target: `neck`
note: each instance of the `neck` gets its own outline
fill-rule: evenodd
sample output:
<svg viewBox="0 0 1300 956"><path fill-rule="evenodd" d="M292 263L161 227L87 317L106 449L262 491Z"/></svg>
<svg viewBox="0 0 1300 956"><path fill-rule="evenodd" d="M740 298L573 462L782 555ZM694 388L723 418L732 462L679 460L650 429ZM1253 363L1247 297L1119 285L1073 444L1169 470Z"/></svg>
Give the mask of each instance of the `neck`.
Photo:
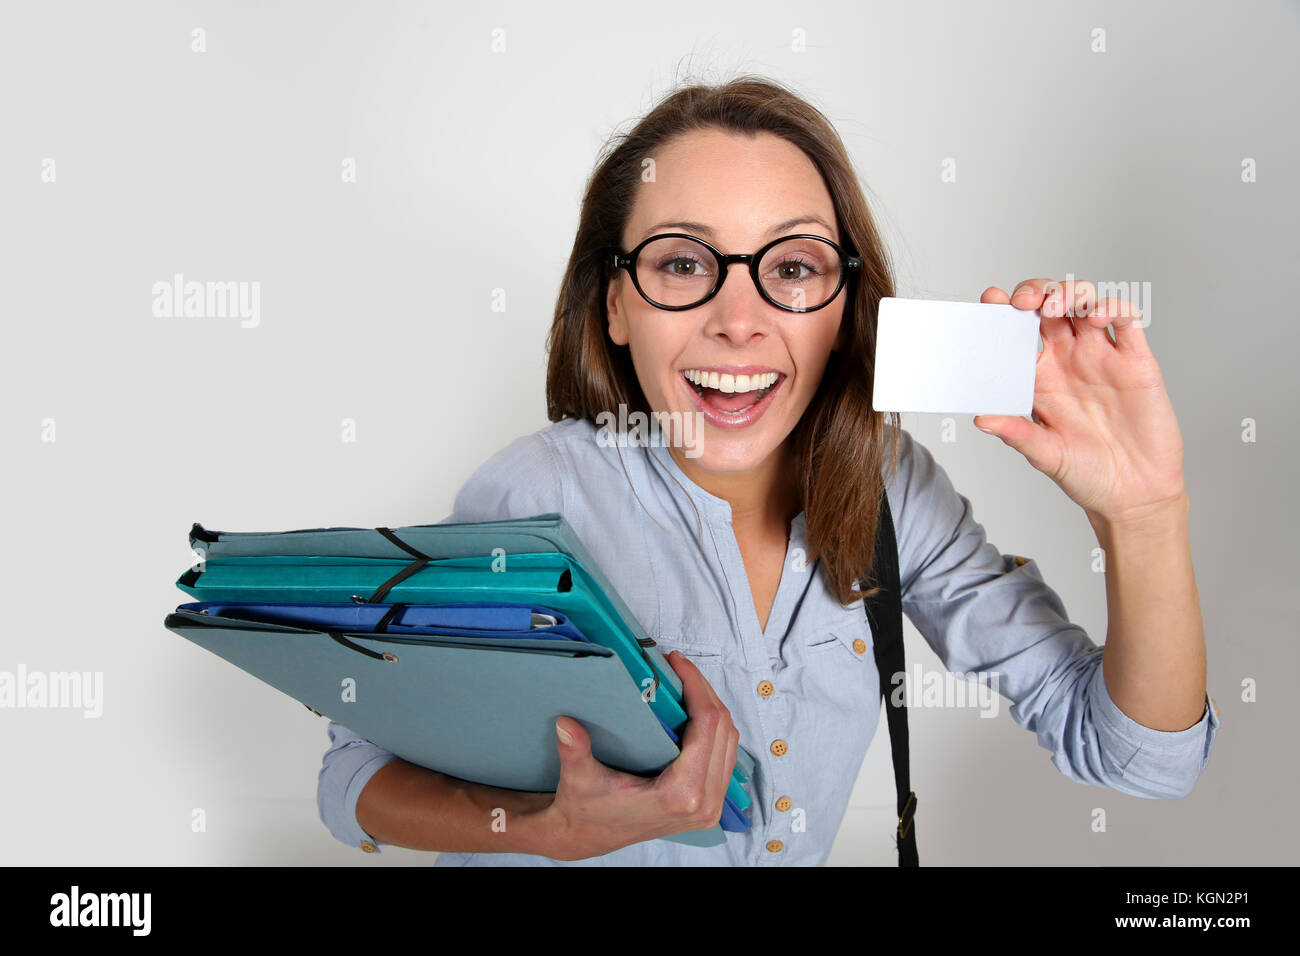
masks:
<svg viewBox="0 0 1300 956"><path fill-rule="evenodd" d="M687 458L675 447L670 447L670 453L684 473L703 490L728 502L731 507L733 527L743 526L786 530L800 509L798 483L793 471L790 443L787 439L754 468L743 472L713 472L701 468L691 459Z"/></svg>

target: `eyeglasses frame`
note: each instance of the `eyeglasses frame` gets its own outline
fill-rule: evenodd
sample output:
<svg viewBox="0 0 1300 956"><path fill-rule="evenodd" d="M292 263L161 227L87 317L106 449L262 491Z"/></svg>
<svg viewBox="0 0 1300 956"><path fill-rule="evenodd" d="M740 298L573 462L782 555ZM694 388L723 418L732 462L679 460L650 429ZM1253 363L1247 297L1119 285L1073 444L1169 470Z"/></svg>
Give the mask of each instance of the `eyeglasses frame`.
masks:
<svg viewBox="0 0 1300 956"><path fill-rule="evenodd" d="M798 314L817 311L833 303L845 285L862 272L863 260L847 251L837 243L823 236L808 234L794 234L776 238L752 254L725 254L702 238L684 233L664 233L648 237L627 253L620 253L615 247L604 250L612 255L610 262L614 270L626 268L635 288L644 300L656 308L667 311L684 311L704 305L718 294L726 280L733 263L745 264L756 289L765 301L782 310ZM787 306L774 300L764 288L758 274L758 269L764 255L775 246L792 239L813 239L830 245L840 256L841 268L837 287L824 303L815 307L800 309ZM683 238L697 242L709 250L719 265L718 278L712 290L700 301L684 306L669 306L653 301L641 287L636 272L635 264L645 246L654 241L666 238Z"/></svg>

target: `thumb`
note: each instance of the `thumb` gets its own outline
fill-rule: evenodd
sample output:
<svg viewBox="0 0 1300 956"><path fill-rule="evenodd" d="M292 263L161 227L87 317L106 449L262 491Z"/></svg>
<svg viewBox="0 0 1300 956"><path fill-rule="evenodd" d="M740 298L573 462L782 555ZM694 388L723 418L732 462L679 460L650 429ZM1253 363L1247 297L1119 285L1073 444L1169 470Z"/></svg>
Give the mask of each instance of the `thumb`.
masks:
<svg viewBox="0 0 1300 956"><path fill-rule="evenodd" d="M562 768L591 759L591 748L590 737L579 721L561 715L556 720L557 751Z"/></svg>

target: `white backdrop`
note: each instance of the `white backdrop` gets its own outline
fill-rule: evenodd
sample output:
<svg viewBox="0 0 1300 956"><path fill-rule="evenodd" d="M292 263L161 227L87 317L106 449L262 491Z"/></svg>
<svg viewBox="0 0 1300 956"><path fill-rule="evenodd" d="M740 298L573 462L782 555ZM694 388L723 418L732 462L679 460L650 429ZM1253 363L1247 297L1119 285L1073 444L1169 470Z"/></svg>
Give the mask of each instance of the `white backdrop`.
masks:
<svg viewBox="0 0 1300 956"><path fill-rule="evenodd" d="M39 864L268 863L428 865L433 855L389 848L376 857L337 843L319 821L314 798L326 723L295 702L161 627L164 614L188 598L173 585L191 559L185 536L192 522L232 532L436 522L474 467L516 436L544 426L544 345L584 183L604 139L646 111L680 76L715 81L753 70L793 84L832 119L849 147L898 267L899 295L976 301L983 288L1037 276L1137 283L1185 439L1193 548L1208 641L1209 686L1224 723L1196 791L1181 801L1150 801L1068 781L1003 707L994 721L967 709L913 708L910 723L923 864L1280 864L1297 860L1295 711L1286 698L1298 667L1294 546L1296 326L1290 284L1296 277L1298 20L1296 4L855 2L652 5L595 3L15 3L0 5L0 230L5 540L0 563L8 598L0 670L102 673L102 715L66 708L0 708L0 861ZM903 424L936 455L1001 551L1034 556L1075 620L1100 644L1106 635L1104 578L1091 570L1094 539L1084 514L1018 454L962 418L911 415ZM892 774L882 722L830 861L892 865ZM257 313L204 318L160 315L154 285L184 279L258 284ZM907 654L929 671L941 666L909 623ZM1090 829L1096 807L1107 810L1107 832Z"/></svg>

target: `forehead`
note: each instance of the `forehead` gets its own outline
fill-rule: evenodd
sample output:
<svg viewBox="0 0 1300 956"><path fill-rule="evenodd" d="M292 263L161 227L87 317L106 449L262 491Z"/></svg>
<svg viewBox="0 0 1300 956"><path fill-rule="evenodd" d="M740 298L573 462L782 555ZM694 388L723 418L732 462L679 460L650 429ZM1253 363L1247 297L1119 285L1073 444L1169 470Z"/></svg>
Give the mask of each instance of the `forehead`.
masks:
<svg viewBox="0 0 1300 956"><path fill-rule="evenodd" d="M688 132L667 143L652 156L653 167L643 164L647 176L638 185L634 206L623 237L627 247L662 229L653 228L660 223L687 220L712 227L704 236L727 250L751 251L771 235L772 226L804 216L819 216L829 227L808 223L794 229L839 240L832 198L818 170L800 148L780 137L763 131L753 136L711 129ZM646 181L652 167L654 179Z"/></svg>

